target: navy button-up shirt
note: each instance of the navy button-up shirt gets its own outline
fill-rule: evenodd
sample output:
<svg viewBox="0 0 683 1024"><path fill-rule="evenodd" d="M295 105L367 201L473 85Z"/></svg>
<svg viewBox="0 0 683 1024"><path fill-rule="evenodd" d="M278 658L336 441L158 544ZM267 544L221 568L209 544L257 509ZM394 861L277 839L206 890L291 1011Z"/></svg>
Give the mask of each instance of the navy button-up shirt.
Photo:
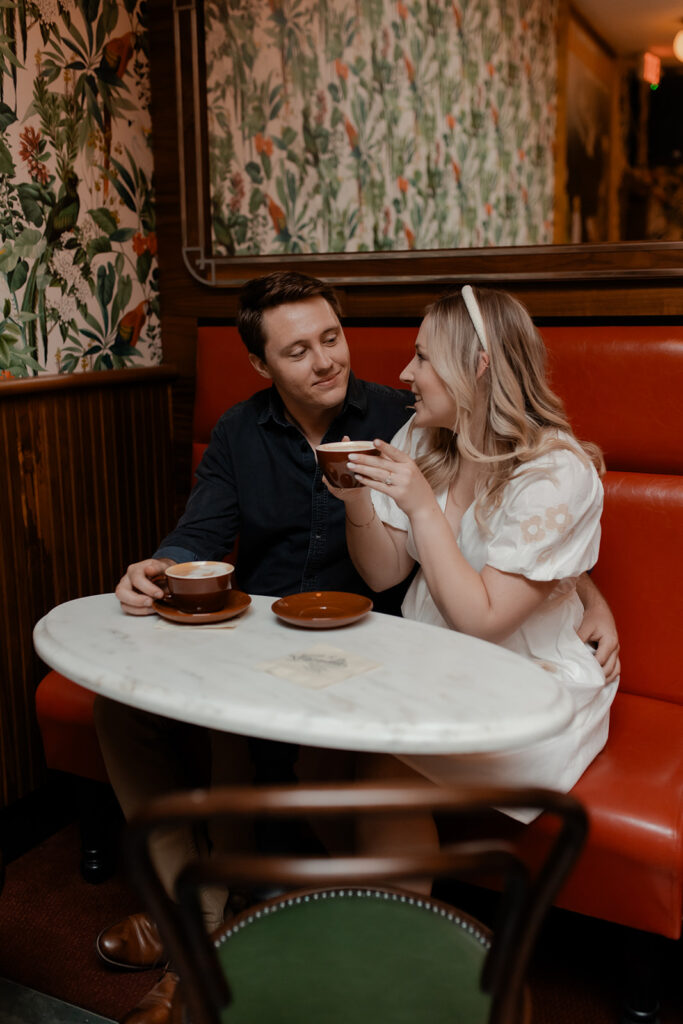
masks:
<svg viewBox="0 0 683 1024"><path fill-rule="evenodd" d="M215 426L210 443L197 470L197 481L178 525L164 540L155 555L181 561L223 558L239 536L235 583L249 593L279 596L311 590L340 590L362 593L370 592L352 565L346 546L344 505L328 493L311 447L296 426L287 420L283 403L274 386L227 410ZM350 376L345 404L325 435L324 442L339 441L346 433L353 439L391 439L410 414L411 393L360 380ZM396 594L387 593L385 600L375 598L377 608L396 610Z"/></svg>

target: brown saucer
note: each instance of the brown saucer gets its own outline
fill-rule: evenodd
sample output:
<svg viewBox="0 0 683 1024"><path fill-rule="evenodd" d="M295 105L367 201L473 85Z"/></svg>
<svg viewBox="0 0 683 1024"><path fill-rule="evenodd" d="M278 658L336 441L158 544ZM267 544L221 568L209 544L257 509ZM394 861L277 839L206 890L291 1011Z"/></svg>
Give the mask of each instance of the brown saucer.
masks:
<svg viewBox="0 0 683 1024"><path fill-rule="evenodd" d="M355 622L372 610L373 604L369 598L351 593L330 591L298 593L281 598L273 603L271 610L282 620L290 624L306 628L319 629L339 627Z"/></svg>
<svg viewBox="0 0 683 1024"><path fill-rule="evenodd" d="M225 602L223 608L215 612L197 613L191 613L179 610L166 600L153 601L153 608L161 616L169 621L182 624L197 625L216 623L232 618L244 612L251 603L251 597L242 591L230 589L226 592Z"/></svg>

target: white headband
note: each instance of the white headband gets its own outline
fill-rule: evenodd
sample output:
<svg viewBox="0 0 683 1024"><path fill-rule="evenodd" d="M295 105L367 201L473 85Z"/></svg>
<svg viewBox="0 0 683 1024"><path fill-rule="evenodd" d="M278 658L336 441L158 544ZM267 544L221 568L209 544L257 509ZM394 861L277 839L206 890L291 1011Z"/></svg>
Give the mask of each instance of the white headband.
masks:
<svg viewBox="0 0 683 1024"><path fill-rule="evenodd" d="M464 285L461 291L462 296L476 333L485 352L490 356L490 352L483 320L481 312L475 296L470 285Z"/></svg>

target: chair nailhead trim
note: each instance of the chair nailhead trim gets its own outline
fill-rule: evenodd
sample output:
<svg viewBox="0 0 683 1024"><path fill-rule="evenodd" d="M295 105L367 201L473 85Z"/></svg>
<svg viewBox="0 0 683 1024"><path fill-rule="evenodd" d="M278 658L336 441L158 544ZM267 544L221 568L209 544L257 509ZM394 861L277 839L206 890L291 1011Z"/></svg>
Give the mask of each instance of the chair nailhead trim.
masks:
<svg viewBox="0 0 683 1024"><path fill-rule="evenodd" d="M371 890L338 889L340 890L328 890L303 896L290 897L273 906L265 906L255 911L238 924L228 930L214 944L219 947L240 930L264 916L298 904L314 901L332 899L336 897L353 896L360 898L371 898L387 900L394 902L406 903L445 918L471 935L483 946L489 948L490 941L473 925L447 909L433 904L427 900L398 894Z"/></svg>

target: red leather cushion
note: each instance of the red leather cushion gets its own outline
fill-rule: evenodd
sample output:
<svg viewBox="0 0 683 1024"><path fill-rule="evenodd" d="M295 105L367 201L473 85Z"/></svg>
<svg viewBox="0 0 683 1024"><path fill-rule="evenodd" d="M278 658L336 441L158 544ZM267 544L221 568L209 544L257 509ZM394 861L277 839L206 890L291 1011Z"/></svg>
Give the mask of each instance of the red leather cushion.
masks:
<svg viewBox="0 0 683 1024"><path fill-rule="evenodd" d="M46 762L49 768L68 772L108 783L108 777L101 754L93 722L93 706L95 694L55 671L51 671L41 681L36 690L36 712L44 746Z"/></svg>
<svg viewBox="0 0 683 1024"><path fill-rule="evenodd" d="M556 902L567 909L674 938L680 937L683 907L683 706L618 692L611 713L609 738L606 746L571 791L588 810L590 824L588 843ZM553 830L553 820L541 815L522 841L533 861L533 848L544 844Z"/></svg>
<svg viewBox="0 0 683 1024"><path fill-rule="evenodd" d="M576 435L602 446L609 469L683 474L683 327L649 326L591 326L545 327L540 330L550 353L549 366L554 388L564 401Z"/></svg>
<svg viewBox="0 0 683 1024"><path fill-rule="evenodd" d="M386 327L374 326L345 327L345 333L351 353L351 365L354 373L358 378L398 388L405 387L399 380L399 375L414 355L414 346L419 327Z"/></svg>
<svg viewBox="0 0 683 1024"><path fill-rule="evenodd" d="M620 636L622 672L621 689L683 704L683 674L681 652L681 611L682 603L681 548L683 544L683 477L611 472L605 476L605 504L602 522L603 531L599 560L592 576L613 610Z"/></svg>
<svg viewBox="0 0 683 1024"><path fill-rule="evenodd" d="M197 354L195 396L193 424L193 441L208 444L213 427L225 410L267 385L250 364L247 353L235 326L199 326L197 334Z"/></svg>

